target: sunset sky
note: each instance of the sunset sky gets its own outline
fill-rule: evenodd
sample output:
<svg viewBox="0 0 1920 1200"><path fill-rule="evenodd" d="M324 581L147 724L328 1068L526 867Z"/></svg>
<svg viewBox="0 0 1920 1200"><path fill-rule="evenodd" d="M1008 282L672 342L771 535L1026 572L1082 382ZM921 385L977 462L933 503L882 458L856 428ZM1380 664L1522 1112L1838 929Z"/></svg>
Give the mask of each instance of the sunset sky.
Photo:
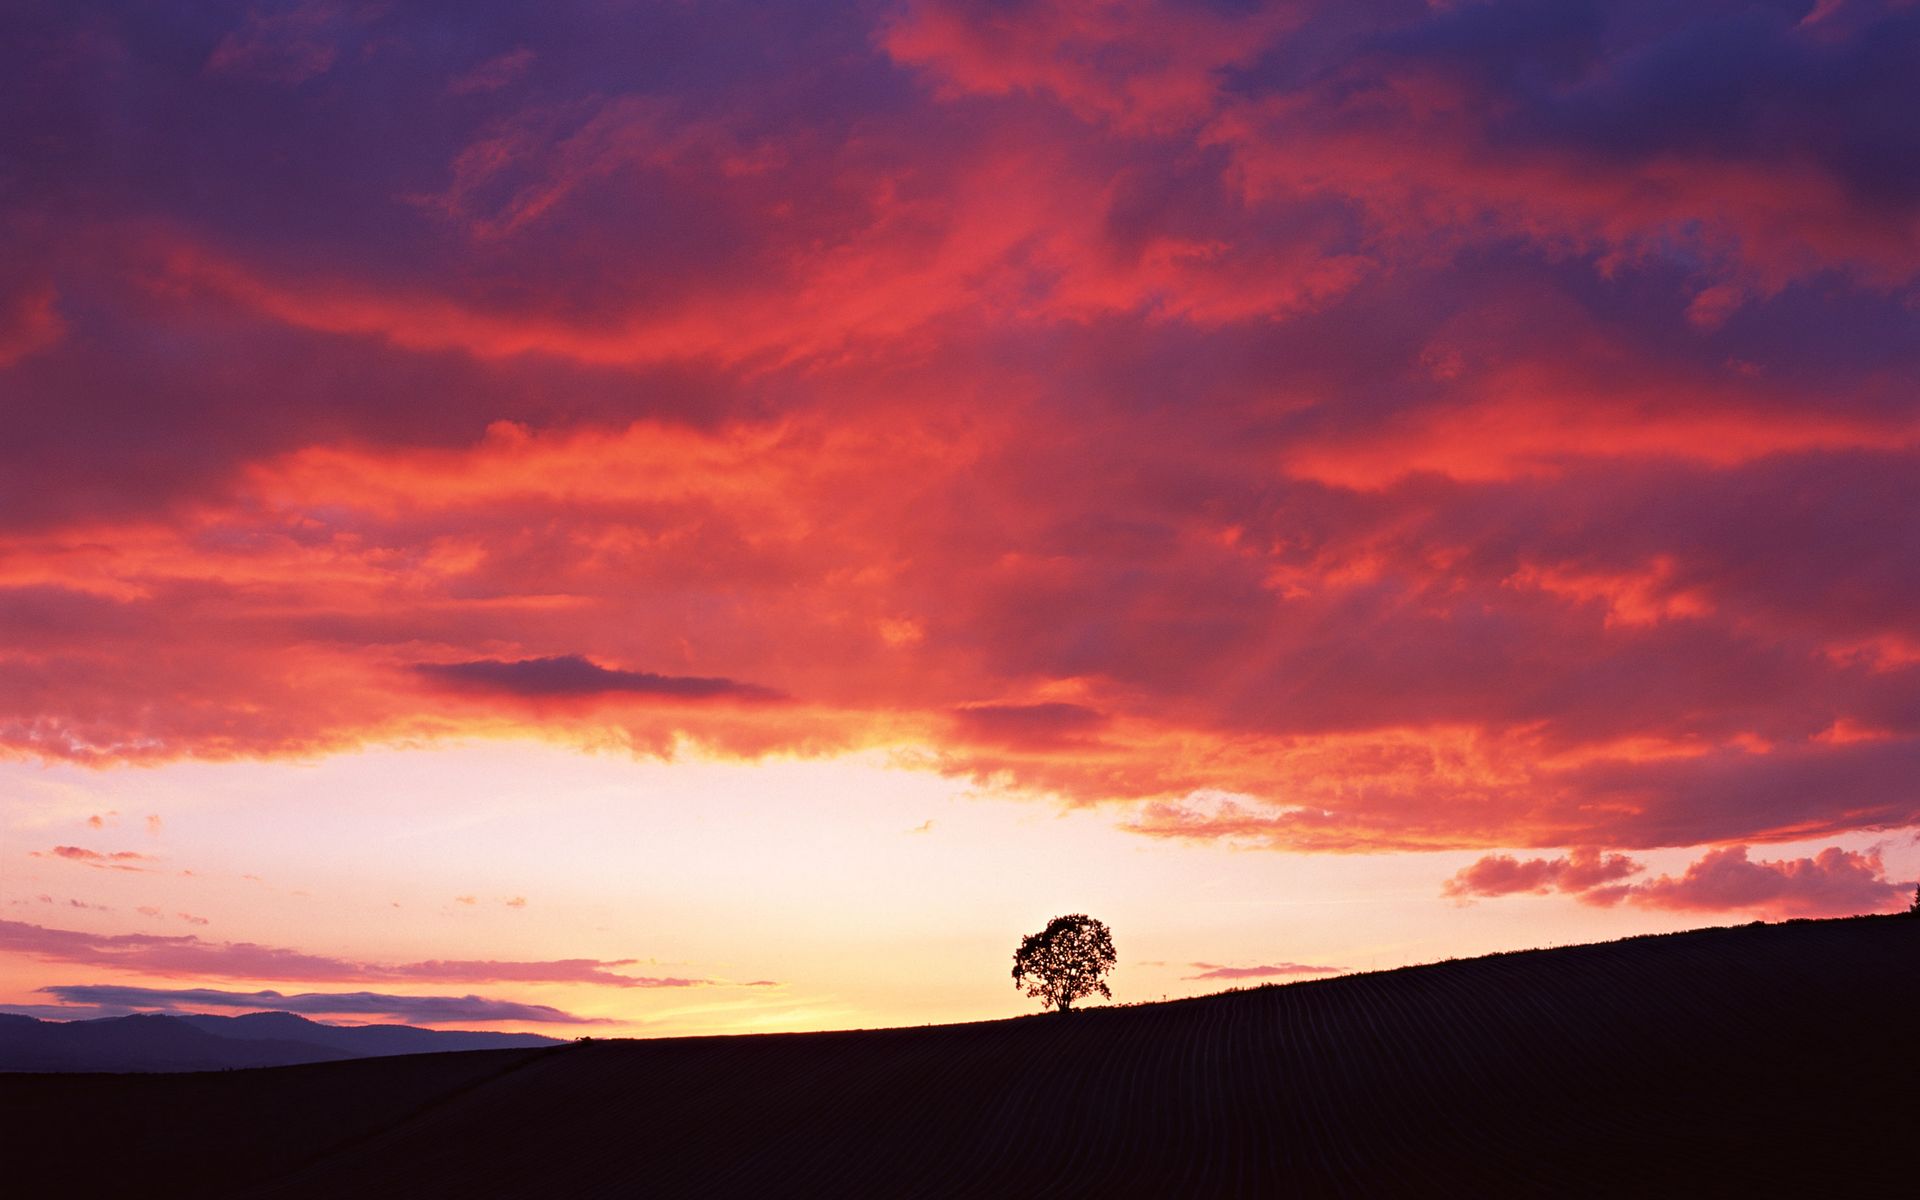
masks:
<svg viewBox="0 0 1920 1200"><path fill-rule="evenodd" d="M320 1018L600 1035L829 1028L997 1017L1033 1009L1008 980L1013 945L1058 913L1088 911L1114 927L1120 1002L1695 925L1904 909L1920 867L1920 5L1911 1L1028 0L130 3L13 0L0 29L0 1009L46 1016L287 1008Z"/></svg>

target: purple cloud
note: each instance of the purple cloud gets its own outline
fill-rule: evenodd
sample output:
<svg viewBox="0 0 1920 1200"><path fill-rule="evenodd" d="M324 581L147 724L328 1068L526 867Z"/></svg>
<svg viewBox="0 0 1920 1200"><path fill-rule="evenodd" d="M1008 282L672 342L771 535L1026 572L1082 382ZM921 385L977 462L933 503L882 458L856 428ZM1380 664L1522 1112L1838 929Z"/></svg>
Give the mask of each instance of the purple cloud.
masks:
<svg viewBox="0 0 1920 1200"><path fill-rule="evenodd" d="M99 934L49 928L20 922L0 921L0 951L49 961L73 963L172 976L278 980L304 982L413 981L425 983L480 983L527 982L573 983L622 988L680 988L725 985L722 981L702 978L637 976L616 969L633 965L637 960L572 959L543 961L439 960L394 964L366 963L246 942L209 942L195 935Z"/></svg>
<svg viewBox="0 0 1920 1200"><path fill-rule="evenodd" d="M490 999L477 996L412 996L364 992L283 994L276 991L234 992L211 989L167 989L106 985L54 985L35 989L65 1003L117 1010L191 1014L212 1009L291 1012L300 1014L381 1018L416 1024L477 1023L505 1021L564 1024L609 1024L609 1019L580 1017L550 1006Z"/></svg>
<svg viewBox="0 0 1920 1200"><path fill-rule="evenodd" d="M416 672L451 686L512 694L529 698L569 698L616 694L686 700L726 699L763 702L784 699L780 692L723 678L663 675L602 667L577 654L517 660L477 660L464 662L415 664Z"/></svg>

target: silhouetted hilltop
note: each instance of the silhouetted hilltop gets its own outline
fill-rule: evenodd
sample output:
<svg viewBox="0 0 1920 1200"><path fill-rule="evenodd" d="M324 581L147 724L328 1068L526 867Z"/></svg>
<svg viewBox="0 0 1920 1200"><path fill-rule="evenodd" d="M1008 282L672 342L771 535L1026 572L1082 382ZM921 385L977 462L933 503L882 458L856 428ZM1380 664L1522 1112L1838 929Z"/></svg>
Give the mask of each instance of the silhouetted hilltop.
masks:
<svg viewBox="0 0 1920 1200"><path fill-rule="evenodd" d="M1920 919L1877 917L1732 928L1481 958L1164 1003L955 1026L815 1034L618 1041L198 1075L0 1077L0 1105L21 1148L9 1178L54 1171L66 1194L113 1194L161 1179L183 1194L284 1196L1135 1196L1296 1195L1647 1196L1908 1194L1911 1132L1920 1116ZM79 1188L64 1166L89 1161Z"/></svg>
<svg viewBox="0 0 1920 1200"><path fill-rule="evenodd" d="M294 1065L352 1058L435 1052L539 1047L557 1044L554 1039L532 1035L432 1030L400 1025L330 1026L289 1013L273 1012L230 1017L210 1015L143 1015L63 1022L47 1021L11 1014L0 1014L0 1072L183 1072Z"/></svg>

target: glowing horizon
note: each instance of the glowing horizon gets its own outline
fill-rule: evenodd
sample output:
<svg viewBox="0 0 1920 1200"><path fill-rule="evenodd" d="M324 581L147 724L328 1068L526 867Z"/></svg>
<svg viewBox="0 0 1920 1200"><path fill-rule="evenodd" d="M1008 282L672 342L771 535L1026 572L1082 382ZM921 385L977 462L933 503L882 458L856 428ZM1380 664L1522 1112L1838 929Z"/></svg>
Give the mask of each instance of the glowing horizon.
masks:
<svg viewBox="0 0 1920 1200"><path fill-rule="evenodd" d="M302 1011L316 1019L388 1021L546 1033L650 1036L915 1024L1015 1015L1033 1008L1004 979L1014 940L1059 912L1089 907L1113 924L1122 954L1114 979L1117 1002L1138 1002L1511 949L1721 923L1718 911L1616 902L1572 906L1521 887L1519 898L1467 907L1434 884L1484 861L1473 851L1301 857L1211 843L1190 847L1123 831L1108 813L984 791L878 756L821 760L645 762L523 740L333 756L304 765L208 764L124 773L60 767L0 768L21 804L0 838L9 853L9 909L0 927L7 1009L47 1017L92 1017L130 1011ZM288 998L361 992L423 1001L349 1016L251 996L266 989ZM1684 878L1689 855L1654 852L1638 865ZM27 851L69 835L100 859ZM486 1002L440 1018L438 1003L477 996ZM188 909L134 903L164 894ZM219 1000L169 995L186 990L223 992ZM566 828L553 828L557 793Z"/></svg>

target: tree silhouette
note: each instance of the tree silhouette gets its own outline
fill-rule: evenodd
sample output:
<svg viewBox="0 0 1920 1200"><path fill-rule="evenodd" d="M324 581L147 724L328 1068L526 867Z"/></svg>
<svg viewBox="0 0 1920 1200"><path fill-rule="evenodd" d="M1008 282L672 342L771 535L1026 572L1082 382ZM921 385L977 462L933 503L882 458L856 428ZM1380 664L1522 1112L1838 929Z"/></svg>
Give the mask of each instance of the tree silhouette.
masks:
<svg viewBox="0 0 1920 1200"><path fill-rule="evenodd" d="M1909 915L1920 916L1920 884L1916 885L1914 899L1908 911Z"/></svg>
<svg viewBox="0 0 1920 1200"><path fill-rule="evenodd" d="M1111 1000L1111 991L1102 978L1115 964L1116 958L1110 930L1105 924L1082 913L1056 917L1041 931L1025 936L1015 953L1012 977L1016 987L1043 1001L1043 1006L1066 1014L1074 1001L1096 993Z"/></svg>

